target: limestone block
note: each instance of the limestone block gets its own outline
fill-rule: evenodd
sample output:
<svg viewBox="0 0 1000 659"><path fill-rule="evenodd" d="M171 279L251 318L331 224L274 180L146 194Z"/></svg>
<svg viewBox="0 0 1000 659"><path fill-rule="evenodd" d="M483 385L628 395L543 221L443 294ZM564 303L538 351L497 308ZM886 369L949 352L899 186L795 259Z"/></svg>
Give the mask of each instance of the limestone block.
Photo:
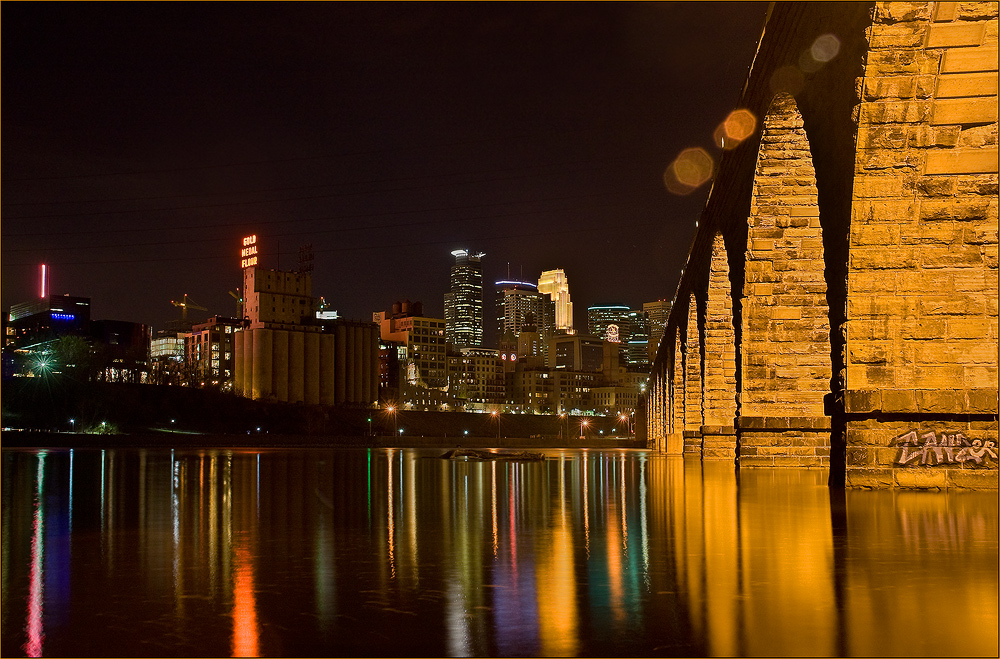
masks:
<svg viewBox="0 0 1000 659"><path fill-rule="evenodd" d="M935 2L934 21L950 21L954 20L958 13L958 2Z"/></svg>
<svg viewBox="0 0 1000 659"><path fill-rule="evenodd" d="M945 51L941 67L941 73L985 72L998 70L998 49L995 44L971 48L964 48L952 49Z"/></svg>
<svg viewBox="0 0 1000 659"><path fill-rule="evenodd" d="M995 386L992 388L971 388L965 391L966 399L966 408L969 413L977 414L997 414L998 410L998 392Z"/></svg>
<svg viewBox="0 0 1000 659"><path fill-rule="evenodd" d="M955 178L957 192L963 194L968 194L986 196L997 197L1000 186L998 186L998 178L996 173L989 173L972 176L964 176ZM996 218L995 213L992 217Z"/></svg>
<svg viewBox="0 0 1000 659"><path fill-rule="evenodd" d="M942 99L960 97L997 96L998 90L998 73L973 73L971 74L958 74L942 75L937 79L936 99Z"/></svg>
<svg viewBox="0 0 1000 659"><path fill-rule="evenodd" d="M867 220L868 222L887 221L894 224L915 219L916 215L916 209L912 199L907 200L884 199L871 202L866 205L858 204L855 209L862 212L852 217L852 227L856 218L863 222Z"/></svg>
<svg viewBox="0 0 1000 659"><path fill-rule="evenodd" d="M893 470L895 485L902 488L927 489L945 489L947 486L947 470L941 469L903 468L898 468Z"/></svg>
<svg viewBox="0 0 1000 659"><path fill-rule="evenodd" d="M960 385L963 381L963 371L962 366L950 365L926 366L918 365L913 369L918 382L922 388L951 388Z"/></svg>
<svg viewBox="0 0 1000 659"><path fill-rule="evenodd" d="M955 413L963 410L965 397L964 392L952 389L947 389L943 390L917 390L915 393L919 411L923 413Z"/></svg>
<svg viewBox="0 0 1000 659"><path fill-rule="evenodd" d="M955 488L966 489L985 490L998 489L998 469L951 469L947 471L948 485Z"/></svg>
<svg viewBox="0 0 1000 659"><path fill-rule="evenodd" d="M944 124L957 124L996 123L998 114L996 96L992 97L949 99L937 100L933 102L931 114L931 124L939 125Z"/></svg>
<svg viewBox="0 0 1000 659"><path fill-rule="evenodd" d="M875 18L878 23L890 23L909 22L929 19L931 12L931 4L924 2L880 2L875 5L876 11ZM943 2L936 5L958 5L954 2ZM937 13L941 12L940 6Z"/></svg>
<svg viewBox="0 0 1000 659"><path fill-rule="evenodd" d="M864 293L879 294L890 294L896 291L895 273L879 271L869 271L865 272L851 272L848 282L849 295Z"/></svg>
<svg viewBox="0 0 1000 659"><path fill-rule="evenodd" d="M922 315L943 315L954 316L969 315L980 316L985 315L985 305L983 301L967 297L950 296L946 297L927 295L919 299L916 304L917 312Z"/></svg>
<svg viewBox="0 0 1000 659"><path fill-rule="evenodd" d="M973 267L980 266L984 261L983 254L977 246L953 246L925 246L920 252L920 264L926 268L942 268Z"/></svg>
<svg viewBox="0 0 1000 659"><path fill-rule="evenodd" d="M947 334L949 339L974 338L995 338L995 332L992 331L991 320L986 318L949 318L947 321Z"/></svg>
<svg viewBox="0 0 1000 659"><path fill-rule="evenodd" d="M986 22L973 23L967 22L960 23L940 24L932 25L928 31L926 43L928 48L934 48L960 46L977 46L982 44L984 39Z"/></svg>
<svg viewBox="0 0 1000 659"><path fill-rule="evenodd" d="M962 244L965 233L962 226L950 221L923 223L916 225L906 225L900 227L900 244L915 245L927 245L946 246Z"/></svg>
<svg viewBox="0 0 1000 659"><path fill-rule="evenodd" d="M899 244L900 240L900 227L889 225L865 225L857 228L851 232L851 245L892 245Z"/></svg>
<svg viewBox="0 0 1000 659"><path fill-rule="evenodd" d="M917 262L913 248L901 246L897 249L889 250L870 248L857 248L851 250L850 263L852 270L872 270L905 269L916 267Z"/></svg>
<svg viewBox="0 0 1000 659"><path fill-rule="evenodd" d="M884 24L877 24L873 26L869 40L871 49L889 48L894 49L918 48L923 44L924 38L922 24L917 22L905 22L907 23Z"/></svg>
<svg viewBox="0 0 1000 659"><path fill-rule="evenodd" d="M857 155L858 173L869 171L873 171L889 169L914 169L920 166L921 157L919 153L910 151L891 149L875 149L873 150L859 150Z"/></svg>
<svg viewBox="0 0 1000 659"><path fill-rule="evenodd" d="M957 197L947 200L924 200L920 203L919 218L924 221L965 221L986 220L996 213L990 209L996 207L996 201L975 197Z"/></svg>
<svg viewBox="0 0 1000 659"><path fill-rule="evenodd" d="M941 319L920 319L915 322L908 325L906 331L903 335L903 338L908 338L924 340L945 338L947 330L946 321Z"/></svg>
<svg viewBox="0 0 1000 659"><path fill-rule="evenodd" d="M872 387L893 387L896 383L896 369L891 367L872 365L863 365L865 376L865 386Z"/></svg>
<svg viewBox="0 0 1000 659"><path fill-rule="evenodd" d="M976 20L992 18L997 18L1000 7L996 2L992 2L970 1L957 3L956 17L966 20Z"/></svg>
<svg viewBox="0 0 1000 659"><path fill-rule="evenodd" d="M927 101L902 101L898 102L865 102L861 104L859 122L861 124L923 123L929 118L931 110L931 103Z"/></svg>
<svg viewBox="0 0 1000 659"><path fill-rule="evenodd" d="M888 389L882 391L882 411L886 413L914 413L918 410L917 394L916 390L904 389Z"/></svg>
<svg viewBox="0 0 1000 659"><path fill-rule="evenodd" d="M916 188L924 197L950 197L955 194L957 186L957 181L953 178L927 177L922 177L916 180Z"/></svg>
<svg viewBox="0 0 1000 659"><path fill-rule="evenodd" d="M965 148L975 148L995 146L998 141L997 126L996 122L989 125L983 125L963 127L958 136L958 146ZM997 101L996 97L989 99L995 104Z"/></svg>
<svg viewBox="0 0 1000 659"><path fill-rule="evenodd" d="M892 487L894 484L892 469L858 469L848 466L845 477L845 485L852 488L883 489Z"/></svg>
<svg viewBox="0 0 1000 659"><path fill-rule="evenodd" d="M954 149L936 149L928 151L925 158L924 174L963 174L994 173L998 172L998 159L1000 152L997 148L958 148Z"/></svg>

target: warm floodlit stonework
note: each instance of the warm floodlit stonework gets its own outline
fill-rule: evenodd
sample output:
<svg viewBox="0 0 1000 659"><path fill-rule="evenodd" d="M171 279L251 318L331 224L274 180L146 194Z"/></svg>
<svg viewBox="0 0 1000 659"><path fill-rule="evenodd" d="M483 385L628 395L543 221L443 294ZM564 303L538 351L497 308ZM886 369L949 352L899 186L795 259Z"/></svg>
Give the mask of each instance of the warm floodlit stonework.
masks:
<svg viewBox="0 0 1000 659"><path fill-rule="evenodd" d="M727 136L712 188L652 371L646 416L651 448L704 459L735 459L741 467L770 466L831 467L832 482L855 487L996 488L998 469L998 170L997 117L998 5L994 3L775 3L739 105L757 120L753 134L737 144Z"/></svg>

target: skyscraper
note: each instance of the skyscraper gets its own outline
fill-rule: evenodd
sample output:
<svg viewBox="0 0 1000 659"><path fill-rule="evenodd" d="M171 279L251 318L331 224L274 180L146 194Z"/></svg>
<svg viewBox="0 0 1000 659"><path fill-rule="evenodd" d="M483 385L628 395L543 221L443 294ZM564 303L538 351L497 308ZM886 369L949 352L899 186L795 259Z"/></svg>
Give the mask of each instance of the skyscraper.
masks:
<svg viewBox="0 0 1000 659"><path fill-rule="evenodd" d="M630 335L627 342L626 363L630 366L646 366L650 363L648 350L649 336L649 317L646 311L633 310L628 313L630 324Z"/></svg>
<svg viewBox="0 0 1000 659"><path fill-rule="evenodd" d="M503 340L504 334L510 332L514 338L518 336L523 325L531 325L536 327L544 345L545 341L553 335L555 311L554 304L548 296L539 292L537 286L531 282L509 281L498 281L496 285L496 303L498 340Z"/></svg>
<svg viewBox="0 0 1000 659"><path fill-rule="evenodd" d="M568 288L568 280L563 269L556 269L542 272L538 284L538 292L549 295L555 306L555 330L565 330L568 334L573 332L573 307Z"/></svg>
<svg viewBox="0 0 1000 659"><path fill-rule="evenodd" d="M654 359L669 316L671 308L671 302L668 300L659 300L654 302L647 302L643 304L643 310L647 313L649 320L649 339L648 347L650 364Z"/></svg>
<svg viewBox="0 0 1000 659"><path fill-rule="evenodd" d="M452 251L456 263L450 268L450 291L444 295L445 322L447 342L456 348L481 347L483 342L483 281L481 260L485 253L470 254L466 249Z"/></svg>

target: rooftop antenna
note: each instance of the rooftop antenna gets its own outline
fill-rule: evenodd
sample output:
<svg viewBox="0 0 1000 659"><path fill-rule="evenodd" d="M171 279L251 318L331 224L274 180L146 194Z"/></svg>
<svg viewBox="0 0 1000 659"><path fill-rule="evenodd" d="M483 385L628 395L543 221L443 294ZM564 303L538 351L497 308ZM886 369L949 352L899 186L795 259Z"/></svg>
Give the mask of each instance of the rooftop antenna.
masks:
<svg viewBox="0 0 1000 659"><path fill-rule="evenodd" d="M48 268L46 264L40 264L40 298L45 300L48 296L49 286L49 279Z"/></svg>

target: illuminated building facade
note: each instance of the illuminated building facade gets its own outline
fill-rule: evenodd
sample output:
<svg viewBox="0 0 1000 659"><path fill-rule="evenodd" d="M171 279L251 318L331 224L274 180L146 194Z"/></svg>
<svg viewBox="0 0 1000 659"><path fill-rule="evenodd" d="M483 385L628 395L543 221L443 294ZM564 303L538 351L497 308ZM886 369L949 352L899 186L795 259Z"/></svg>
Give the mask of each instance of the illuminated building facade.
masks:
<svg viewBox="0 0 1000 659"><path fill-rule="evenodd" d="M69 335L88 336L90 332L90 298L65 295L46 295L45 297L29 302L12 305L8 318L5 345L11 345L18 349L26 349Z"/></svg>
<svg viewBox="0 0 1000 659"><path fill-rule="evenodd" d="M484 319L482 258L484 253L470 253L466 250L456 250L451 253L455 258L455 263L450 270L450 291L444 295L444 311L447 342L456 348L481 347L483 342Z"/></svg>
<svg viewBox="0 0 1000 659"><path fill-rule="evenodd" d="M554 326L556 330L562 330L569 334L573 333L573 305L570 298L567 278L563 269L557 269L542 272L538 282L538 291L543 294L548 295L554 304L555 310Z"/></svg>
<svg viewBox="0 0 1000 659"><path fill-rule="evenodd" d="M667 300L659 300L654 302L648 302L643 304L643 311L647 314L649 325L648 351L650 364L654 358L663 334L671 309L671 301Z"/></svg>
<svg viewBox="0 0 1000 659"><path fill-rule="evenodd" d="M213 316L204 323L194 325L191 333L184 334L184 348L185 362L189 377L189 383L205 387L217 387L227 391L231 390L233 386L235 358L235 347L234 332L242 327L241 319Z"/></svg>
<svg viewBox="0 0 1000 659"><path fill-rule="evenodd" d="M454 373L448 373L452 383L452 390L456 397L464 399L466 411L489 411L504 403L506 398L506 391L504 369L499 350L480 348L465 348L460 351L460 358L454 362L457 367Z"/></svg>
<svg viewBox="0 0 1000 659"><path fill-rule="evenodd" d="M548 358L548 367L555 369L582 372L600 372L605 369L605 359L606 353L618 353L614 350L606 350L604 341L594 336L580 335L573 335L559 336L549 341Z"/></svg>
<svg viewBox="0 0 1000 659"><path fill-rule="evenodd" d="M385 344L393 344L399 347L400 369L400 378L408 384L432 388L445 389L448 385L445 329L446 323L444 319L423 317L423 305L419 302L412 303L407 300L393 304L392 311L375 313L374 318L380 329L380 339Z"/></svg>
<svg viewBox="0 0 1000 659"><path fill-rule="evenodd" d="M608 306L593 306L588 308L588 332L592 335L613 343L627 343L631 334L630 314L631 310L628 306L610 305Z"/></svg>
<svg viewBox="0 0 1000 659"><path fill-rule="evenodd" d="M185 333L168 330L159 330L151 341L150 360L150 380L151 384L168 385L180 385L183 381L185 357Z"/></svg>

